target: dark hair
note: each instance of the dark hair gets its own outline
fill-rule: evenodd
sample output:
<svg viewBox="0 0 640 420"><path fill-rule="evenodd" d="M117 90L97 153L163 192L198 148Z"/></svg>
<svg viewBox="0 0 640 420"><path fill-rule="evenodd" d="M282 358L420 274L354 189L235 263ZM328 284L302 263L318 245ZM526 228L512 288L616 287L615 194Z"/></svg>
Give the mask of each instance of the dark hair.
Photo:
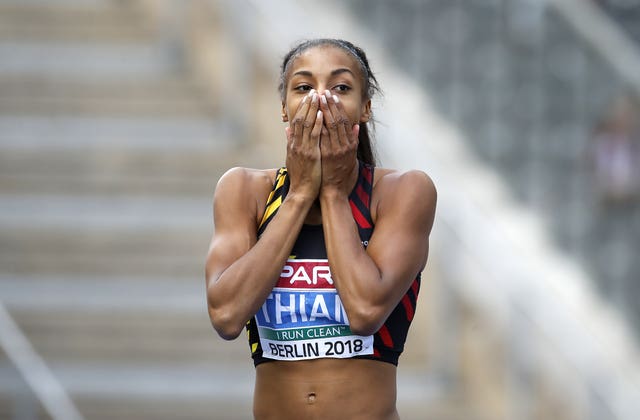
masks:
<svg viewBox="0 0 640 420"><path fill-rule="evenodd" d="M375 93L379 93L380 89L377 80L370 68L365 52L360 48L347 41L339 39L323 38L304 41L300 43L290 50L285 56L282 63L278 89L282 100L284 101L289 68L292 62L305 51L311 48L325 46L331 46L339 48L353 56L359 64L363 79L363 97L368 100L372 98ZM372 141L367 123L360 123L359 139L357 154L358 159L365 163L375 166L376 162L375 152L372 146ZM374 122L371 118L372 132Z"/></svg>

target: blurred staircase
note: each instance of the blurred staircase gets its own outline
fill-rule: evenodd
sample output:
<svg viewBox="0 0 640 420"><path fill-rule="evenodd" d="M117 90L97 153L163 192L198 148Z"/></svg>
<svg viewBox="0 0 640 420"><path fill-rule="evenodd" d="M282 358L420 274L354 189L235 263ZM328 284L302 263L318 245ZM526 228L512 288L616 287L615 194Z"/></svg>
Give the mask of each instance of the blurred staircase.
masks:
<svg viewBox="0 0 640 420"><path fill-rule="evenodd" d="M250 146L232 136L232 122L221 118L218 107L184 68L145 9L137 1L3 0L0 7L0 298L87 419L228 419L249 417L253 374L246 343L241 339L221 346L207 319L203 272L204 260L212 229L211 199L216 180ZM0 418L48 418L7 359L0 350Z"/></svg>
<svg viewBox="0 0 640 420"><path fill-rule="evenodd" d="M265 166L266 146L248 142L240 121L233 121L235 104L214 102L215 93L228 99L235 87L216 93L201 85L176 45L159 26L159 21L148 5L180 4L176 1L58 0L1 0L0 7L0 298L87 419L250 419L253 370L246 341L222 342L213 331L207 318L203 272L205 256L212 229L211 200L216 180L228 168L236 165ZM421 343L409 343L400 365L399 406L403 419L481 420L461 395L445 395L424 373L424 330L417 316L411 337ZM0 348L0 418L41 419L49 418ZM267 85L253 84L252 94L276 98L274 80L264 80ZM429 303L422 301L418 310L422 313ZM225 48L224 33L216 42ZM218 59L216 67L228 61Z"/></svg>

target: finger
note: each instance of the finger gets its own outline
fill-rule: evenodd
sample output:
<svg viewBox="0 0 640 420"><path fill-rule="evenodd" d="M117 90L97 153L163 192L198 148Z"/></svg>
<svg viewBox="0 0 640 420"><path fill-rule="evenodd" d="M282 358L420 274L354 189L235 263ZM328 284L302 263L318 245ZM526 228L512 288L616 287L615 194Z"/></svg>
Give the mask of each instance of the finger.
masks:
<svg viewBox="0 0 640 420"><path fill-rule="evenodd" d="M302 141L308 140L310 135L314 128L317 119L319 104L319 100L318 95L315 91L311 91L314 92L310 100L308 107L308 111L304 120L303 125L302 137Z"/></svg>
<svg viewBox="0 0 640 420"><path fill-rule="evenodd" d="M305 95L300 104L292 122L291 125L293 128L293 135L294 139L298 138L298 139L302 136L304 128L304 123L308 113L309 109L309 103L313 92L313 89L309 94Z"/></svg>
<svg viewBox="0 0 640 420"><path fill-rule="evenodd" d="M317 110L315 119L313 127L310 133L310 141L314 147L318 147L319 145L320 134L321 134L323 127L323 114L322 110Z"/></svg>
<svg viewBox="0 0 640 420"><path fill-rule="evenodd" d="M286 126L285 128L285 132L287 141L287 145L290 146L293 140L293 134L292 130L290 126Z"/></svg>
<svg viewBox="0 0 640 420"><path fill-rule="evenodd" d="M352 137L352 141L359 142L359 138L360 124L354 124L354 125L351 131Z"/></svg>
<svg viewBox="0 0 640 420"><path fill-rule="evenodd" d="M332 144L339 144L338 124L334 117L334 114L337 110L331 98L330 92L328 90L323 94L321 96L321 109L323 110L324 118L324 124L328 133L328 139L329 143L325 146L331 147ZM331 108L333 108L333 112L332 112Z"/></svg>
<svg viewBox="0 0 640 420"><path fill-rule="evenodd" d="M336 129L338 136L338 141L343 144L348 144L351 140L350 135L351 125L348 117L347 117L341 102L337 96L333 95L330 102L330 108L336 124Z"/></svg>
<svg viewBox="0 0 640 420"><path fill-rule="evenodd" d="M286 146L287 145L286 151L287 149L287 161L289 157L289 153L293 152L294 148L294 141L293 130L288 126L286 127L285 128L285 132L287 140Z"/></svg>

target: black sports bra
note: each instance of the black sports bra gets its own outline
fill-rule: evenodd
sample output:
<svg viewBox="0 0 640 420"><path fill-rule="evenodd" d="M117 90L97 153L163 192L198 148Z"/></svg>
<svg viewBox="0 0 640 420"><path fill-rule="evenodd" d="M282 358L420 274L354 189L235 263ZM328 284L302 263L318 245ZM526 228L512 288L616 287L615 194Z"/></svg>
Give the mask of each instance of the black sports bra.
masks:
<svg viewBox="0 0 640 420"><path fill-rule="evenodd" d="M397 365L414 313L420 285L420 274L416 279L380 329L371 336L357 336L350 331L347 317L332 280L327 258L322 225L304 225L299 235L275 287L259 311L246 325L254 365L275 360L295 361L327 357L340 358L364 358L383 361ZM370 208L374 168L360 162L358 180L349 198L352 213L358 228L361 241L366 249L374 229ZM289 189L289 179L285 168L280 168L277 174L273 189L268 198L264 215L258 230L259 237L277 212Z"/></svg>

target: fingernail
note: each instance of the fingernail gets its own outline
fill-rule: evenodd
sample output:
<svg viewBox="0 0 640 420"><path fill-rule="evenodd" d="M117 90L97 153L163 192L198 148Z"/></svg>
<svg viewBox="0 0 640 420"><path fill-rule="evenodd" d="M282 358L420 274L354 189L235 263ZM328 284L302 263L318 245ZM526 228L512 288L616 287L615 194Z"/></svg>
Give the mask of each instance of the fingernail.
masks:
<svg viewBox="0 0 640 420"><path fill-rule="evenodd" d="M339 103L339 98L335 95L332 96L334 102L337 103Z"/></svg>
<svg viewBox="0 0 640 420"><path fill-rule="evenodd" d="M331 97L331 94L329 90L325 90L325 94L328 98Z"/></svg>
<svg viewBox="0 0 640 420"><path fill-rule="evenodd" d="M318 98L316 97L319 96L315 93L314 92L312 99L313 102L316 102Z"/></svg>
<svg viewBox="0 0 640 420"><path fill-rule="evenodd" d="M302 101L301 104L304 104L307 100L309 96L305 96Z"/></svg>
<svg viewBox="0 0 640 420"><path fill-rule="evenodd" d="M309 92L309 96L314 96L312 95L316 94L316 90L314 89L313 89Z"/></svg>
<svg viewBox="0 0 640 420"><path fill-rule="evenodd" d="M322 94L321 99L323 103L323 104L327 105L327 99L325 95L323 95Z"/></svg>
<svg viewBox="0 0 640 420"><path fill-rule="evenodd" d="M323 113L322 112L321 110L318 110L317 114L317 118L321 118Z"/></svg>

